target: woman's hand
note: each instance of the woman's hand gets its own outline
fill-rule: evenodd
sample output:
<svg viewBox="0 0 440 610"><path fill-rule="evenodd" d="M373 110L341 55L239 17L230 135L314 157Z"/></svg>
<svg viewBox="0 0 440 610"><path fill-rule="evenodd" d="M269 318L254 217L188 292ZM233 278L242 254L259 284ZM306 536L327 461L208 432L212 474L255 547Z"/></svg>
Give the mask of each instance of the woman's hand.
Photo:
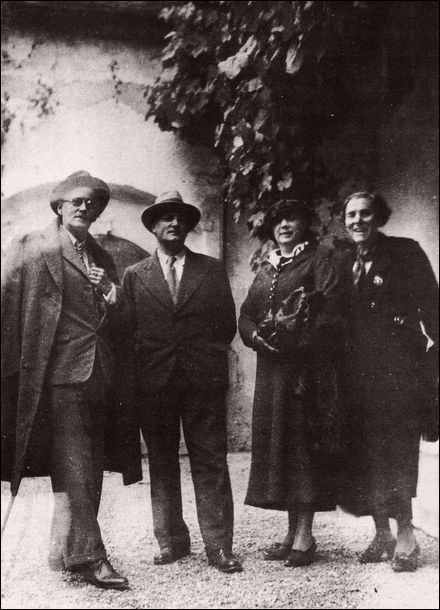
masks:
<svg viewBox="0 0 440 610"><path fill-rule="evenodd" d="M259 353L266 354L279 354L279 350L271 345L264 339L259 335L256 332L253 337L252 345L253 349Z"/></svg>

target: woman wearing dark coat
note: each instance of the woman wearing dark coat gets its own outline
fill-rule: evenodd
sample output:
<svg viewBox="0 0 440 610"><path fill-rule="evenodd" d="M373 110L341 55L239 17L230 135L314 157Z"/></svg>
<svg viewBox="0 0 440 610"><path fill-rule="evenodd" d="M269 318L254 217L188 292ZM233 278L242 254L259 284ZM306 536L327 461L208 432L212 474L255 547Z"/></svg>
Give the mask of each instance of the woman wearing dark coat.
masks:
<svg viewBox="0 0 440 610"><path fill-rule="evenodd" d="M359 191L349 196L344 203L344 218L347 231L353 243L349 267L352 272L354 291L354 326L352 336L351 366L353 443L344 506L356 515L372 515L376 528L375 538L359 558L362 563L380 561L384 555L393 556L392 567L395 571L412 571L416 569L419 551L412 527L411 498L416 496L420 435L425 432L426 440L436 440L434 391L436 372L436 352L438 348L438 297L437 284L429 261L417 242L411 239L386 236L377 229L386 223L391 212L382 196ZM390 530L389 517L397 519L397 544ZM427 352L427 335L434 343Z"/></svg>
<svg viewBox="0 0 440 610"><path fill-rule="evenodd" d="M305 565L313 562L316 546L312 533L313 512L334 510L342 444L343 419L338 387L340 371L343 319L343 284L330 252L319 246L310 230L313 214L308 206L292 200L283 200L273 205L265 216L264 231L279 244L261 268L250 288L239 317L239 330L244 343L257 352L257 367L252 426L252 459L249 483L245 503L252 506L288 511L288 532L283 542L273 544L263 553L266 560L285 560L285 567Z"/></svg>

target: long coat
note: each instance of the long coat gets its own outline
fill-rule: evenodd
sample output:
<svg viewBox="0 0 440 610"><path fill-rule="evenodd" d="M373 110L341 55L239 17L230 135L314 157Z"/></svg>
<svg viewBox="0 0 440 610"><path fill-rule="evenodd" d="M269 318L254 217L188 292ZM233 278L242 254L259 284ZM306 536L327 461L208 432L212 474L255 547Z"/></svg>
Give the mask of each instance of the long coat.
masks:
<svg viewBox="0 0 440 610"><path fill-rule="evenodd" d="M341 390L344 336L344 306L346 285L330 252L315 244L311 244L279 272L268 262L264 263L250 288L239 317L239 331L246 346L252 346L252 338L270 309L277 311L282 301L302 285L307 292L314 291L322 293L322 303L306 342L301 348L292 347L291 351L275 355L258 354L252 425L252 453L251 470L245 503L264 508L282 510L298 508L305 504L311 510L334 510L337 494L336 488L344 447L345 408Z"/></svg>
<svg viewBox="0 0 440 610"><path fill-rule="evenodd" d="M8 253L2 277L2 360L1 364L2 386L2 480L10 480L12 493L16 493L22 476L48 476L48 448L50 444L50 426L45 409L44 390L45 377L62 308L63 280L62 266L63 262L58 219L42 231L31 233L15 240ZM107 441L107 468L123 472L125 484L141 479L139 436L138 429L129 411L123 409L116 398L112 408L112 420ZM111 281L117 282L115 267L111 256L88 235L88 243L95 263L106 270ZM112 323L112 314L108 311L107 319L101 325L99 333L109 333Z"/></svg>
<svg viewBox="0 0 440 610"><path fill-rule="evenodd" d="M342 504L356 514L371 514L377 504L388 506L388 514L394 517L401 501L416 496L420 434L428 427L432 426L436 369L434 353L438 348L438 288L430 263L417 242L407 238L389 237L379 233L369 271L353 293L353 329L351 334L350 377L352 414L351 421L352 444L348 464L346 489ZM428 355L426 334L435 342ZM346 259L350 272L354 261L354 252Z"/></svg>
<svg viewBox="0 0 440 610"><path fill-rule="evenodd" d="M236 332L235 307L228 279L223 265L216 259L187 250L185 264L179 287L177 304L174 305L156 253L152 256L126 269L123 280L124 303L127 307L126 319L134 344L137 378L144 391L156 391L166 385L178 362L178 375L184 375L193 385L205 388L226 388L228 384L228 347Z"/></svg>

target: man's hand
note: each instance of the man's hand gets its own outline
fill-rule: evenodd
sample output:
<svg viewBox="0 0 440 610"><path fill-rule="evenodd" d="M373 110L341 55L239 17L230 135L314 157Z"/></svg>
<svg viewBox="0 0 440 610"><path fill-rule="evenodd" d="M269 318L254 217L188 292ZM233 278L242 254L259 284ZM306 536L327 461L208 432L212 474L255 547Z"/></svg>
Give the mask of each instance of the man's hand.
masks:
<svg viewBox="0 0 440 610"><path fill-rule="evenodd" d="M254 350L260 353L265 354L271 354L269 355L279 354L279 350L276 348L270 345L267 341L257 334L255 334L253 338L252 346Z"/></svg>
<svg viewBox="0 0 440 610"><path fill-rule="evenodd" d="M89 271L89 278L92 283L102 295L107 295L112 288L112 284L108 278L105 270L101 268L97 267L93 264Z"/></svg>

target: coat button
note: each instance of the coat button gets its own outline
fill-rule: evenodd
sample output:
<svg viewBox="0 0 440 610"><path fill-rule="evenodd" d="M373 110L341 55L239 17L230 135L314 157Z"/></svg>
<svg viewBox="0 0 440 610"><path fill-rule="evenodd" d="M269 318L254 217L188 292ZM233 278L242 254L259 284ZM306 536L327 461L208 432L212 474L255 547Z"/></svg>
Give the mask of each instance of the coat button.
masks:
<svg viewBox="0 0 440 610"><path fill-rule="evenodd" d="M394 316L394 323L398 325L403 325L405 320L404 316L399 315L395 315L397 316Z"/></svg>
<svg viewBox="0 0 440 610"><path fill-rule="evenodd" d="M374 310L375 308L376 310L376 302L372 301L370 304L370 308Z"/></svg>

